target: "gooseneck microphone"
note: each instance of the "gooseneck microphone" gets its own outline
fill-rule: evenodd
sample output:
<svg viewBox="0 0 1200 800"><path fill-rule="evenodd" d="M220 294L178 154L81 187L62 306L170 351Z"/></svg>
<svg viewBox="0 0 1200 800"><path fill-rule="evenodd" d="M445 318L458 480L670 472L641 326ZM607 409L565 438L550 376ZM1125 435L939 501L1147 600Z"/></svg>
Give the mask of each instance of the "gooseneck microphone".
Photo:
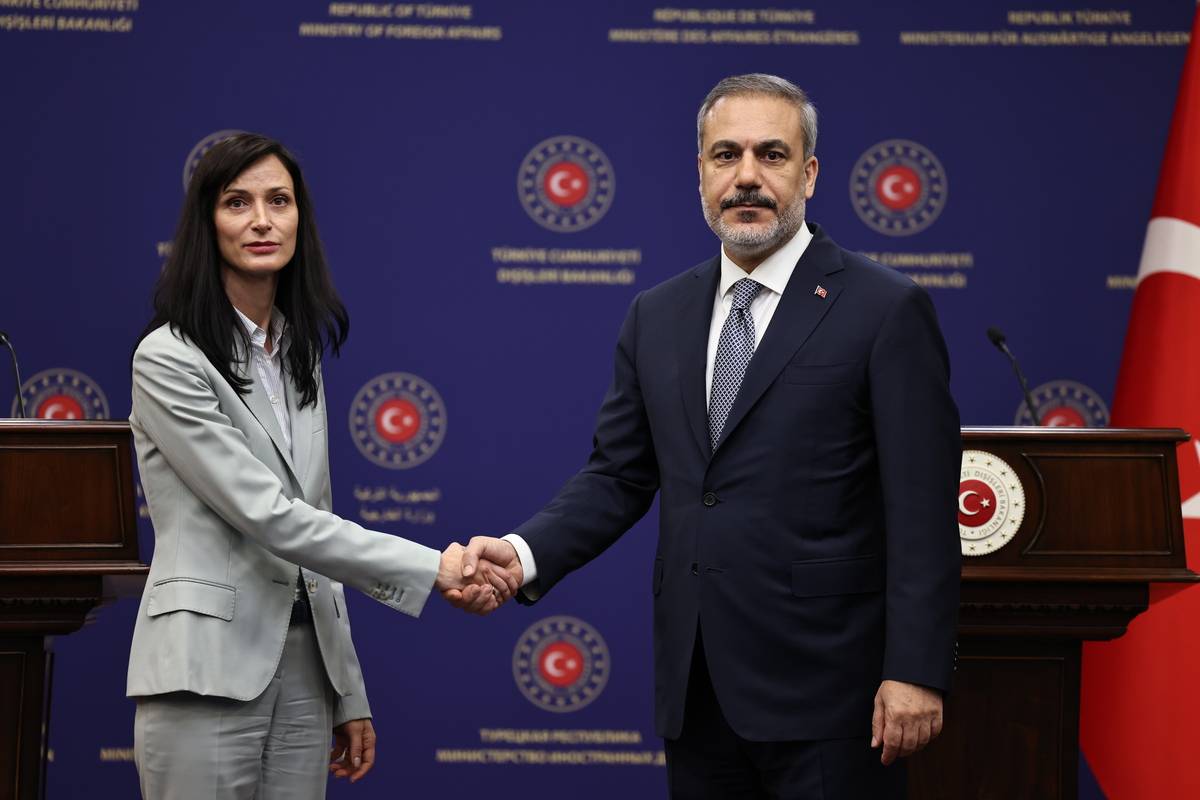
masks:
<svg viewBox="0 0 1200 800"><path fill-rule="evenodd" d="M1007 345L1005 336L997 327L988 327L987 336L991 343L1010 360L1015 374L1020 384L1024 397L1025 403L1031 415L1034 425L1040 425L1041 421L1032 400L1026 379L1021 370L1015 357Z"/></svg>
<svg viewBox="0 0 1200 800"><path fill-rule="evenodd" d="M18 401L18 408L19 418L26 418L24 400L22 394L22 386L16 354L9 337L5 332L0 331L0 343L7 347L10 353L13 373L16 383L16 394Z"/></svg>

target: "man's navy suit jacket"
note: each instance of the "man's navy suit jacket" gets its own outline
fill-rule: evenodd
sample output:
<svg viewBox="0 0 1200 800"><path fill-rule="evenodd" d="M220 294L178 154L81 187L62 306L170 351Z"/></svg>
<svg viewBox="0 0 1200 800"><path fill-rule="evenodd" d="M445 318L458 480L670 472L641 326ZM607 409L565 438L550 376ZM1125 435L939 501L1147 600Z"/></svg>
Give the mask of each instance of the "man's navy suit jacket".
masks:
<svg viewBox="0 0 1200 800"><path fill-rule="evenodd" d="M730 725L744 738L763 742L869 736L875 691L885 678L947 690L953 668L961 560L956 519L961 450L958 412L950 394L947 353L928 294L902 275L842 248L813 224L813 239L800 259L746 373L715 452L710 446L705 391L706 352L720 268L717 257L636 296L619 335L613 380L599 413L590 460L544 509L514 531L527 541L536 561L538 597L607 548L649 510L656 491L661 491L659 542L652 572L657 733L669 739L681 733L690 663L699 625L715 693Z"/></svg>

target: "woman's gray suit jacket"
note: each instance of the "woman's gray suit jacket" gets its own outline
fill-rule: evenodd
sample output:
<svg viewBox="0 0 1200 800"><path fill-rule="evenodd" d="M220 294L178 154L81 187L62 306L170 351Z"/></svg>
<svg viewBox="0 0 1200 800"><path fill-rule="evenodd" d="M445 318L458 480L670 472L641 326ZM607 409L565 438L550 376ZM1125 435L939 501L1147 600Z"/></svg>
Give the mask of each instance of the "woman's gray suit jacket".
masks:
<svg viewBox="0 0 1200 800"><path fill-rule="evenodd" d="M315 407L298 408L294 387L287 392L294 444L290 455L262 385L252 379L248 395L238 395L197 347L163 325L144 338L134 355L131 423L144 490L155 529L155 552L135 625L126 694L136 697L179 691L244 700L259 696L276 672L290 620L299 564L311 606L319 646L331 685L339 696L333 724L370 716L361 670L352 640L342 584L347 584L399 611L418 617L432 589L441 558L438 551L395 536L368 530L332 514L323 385ZM254 377L244 361L234 366L240 375Z"/></svg>

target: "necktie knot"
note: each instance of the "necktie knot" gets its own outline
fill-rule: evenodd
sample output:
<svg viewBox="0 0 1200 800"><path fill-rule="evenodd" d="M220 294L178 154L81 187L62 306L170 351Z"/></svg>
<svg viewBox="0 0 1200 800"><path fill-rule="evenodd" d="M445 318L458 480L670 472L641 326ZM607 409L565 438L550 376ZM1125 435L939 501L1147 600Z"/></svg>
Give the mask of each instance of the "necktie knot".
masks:
<svg viewBox="0 0 1200 800"><path fill-rule="evenodd" d="M744 278L737 281L732 287L733 294L732 309L745 309L749 307L762 288L762 284L759 283L750 278Z"/></svg>

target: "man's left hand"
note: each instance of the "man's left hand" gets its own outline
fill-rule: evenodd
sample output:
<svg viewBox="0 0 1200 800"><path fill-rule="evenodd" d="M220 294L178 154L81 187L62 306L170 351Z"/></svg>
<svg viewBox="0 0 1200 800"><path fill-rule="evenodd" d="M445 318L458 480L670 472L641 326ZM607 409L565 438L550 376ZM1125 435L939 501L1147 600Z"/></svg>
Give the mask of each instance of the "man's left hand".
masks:
<svg viewBox="0 0 1200 800"><path fill-rule="evenodd" d="M888 766L898 757L906 757L922 749L941 732L943 725L943 700L940 692L923 686L884 679L875 696L871 748L882 746L881 762Z"/></svg>
<svg viewBox="0 0 1200 800"><path fill-rule="evenodd" d="M331 749L329 771L337 778L349 777L351 784L360 779L373 767L375 759L376 735L370 719L360 719L346 722L333 728L334 745Z"/></svg>

